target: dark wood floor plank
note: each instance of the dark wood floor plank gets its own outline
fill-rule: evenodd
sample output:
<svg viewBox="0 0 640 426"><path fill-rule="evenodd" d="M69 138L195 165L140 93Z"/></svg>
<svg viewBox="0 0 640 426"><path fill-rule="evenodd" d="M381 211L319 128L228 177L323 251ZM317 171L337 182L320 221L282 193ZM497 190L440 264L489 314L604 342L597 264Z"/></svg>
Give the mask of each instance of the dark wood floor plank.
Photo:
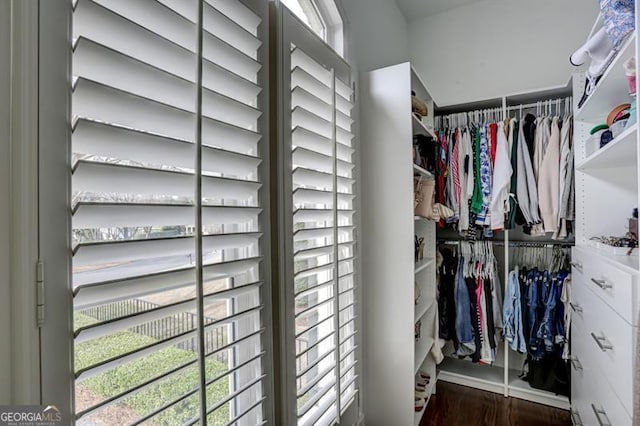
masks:
<svg viewBox="0 0 640 426"><path fill-rule="evenodd" d="M505 398L501 395L443 382L437 382L437 394L432 396L420 426L571 426L570 413L566 411L514 398Z"/></svg>

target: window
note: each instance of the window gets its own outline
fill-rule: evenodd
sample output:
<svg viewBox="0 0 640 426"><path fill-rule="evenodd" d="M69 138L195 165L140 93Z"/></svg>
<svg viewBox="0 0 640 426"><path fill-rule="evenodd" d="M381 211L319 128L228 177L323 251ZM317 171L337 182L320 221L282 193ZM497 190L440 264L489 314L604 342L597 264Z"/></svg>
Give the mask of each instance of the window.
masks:
<svg viewBox="0 0 640 426"><path fill-rule="evenodd" d="M287 384L290 397L297 402L285 424L314 425L329 425L341 419L348 409L357 409L358 373L356 306L356 267L355 144L351 130L353 101L351 69L335 51L316 37L284 8L281 19L284 26L281 50L283 67L281 71L281 93L284 109L281 149L284 157L283 186L286 194L283 211L287 219L282 259L286 276L281 285L285 294L288 365L295 365L295 369L288 370Z"/></svg>
<svg viewBox="0 0 640 426"><path fill-rule="evenodd" d="M345 54L344 44L343 23L342 17L334 0L279 0L322 39L330 45L336 52L342 56Z"/></svg>
<svg viewBox="0 0 640 426"><path fill-rule="evenodd" d="M72 182L74 351L75 355L75 415L78 424L204 424L255 425L265 421L265 324L263 295L266 284L262 212L269 207L262 179L268 175L267 118L263 116L266 74L264 41L266 37L266 2L229 0L170 0L125 2L117 0L78 0L73 10L73 87Z"/></svg>

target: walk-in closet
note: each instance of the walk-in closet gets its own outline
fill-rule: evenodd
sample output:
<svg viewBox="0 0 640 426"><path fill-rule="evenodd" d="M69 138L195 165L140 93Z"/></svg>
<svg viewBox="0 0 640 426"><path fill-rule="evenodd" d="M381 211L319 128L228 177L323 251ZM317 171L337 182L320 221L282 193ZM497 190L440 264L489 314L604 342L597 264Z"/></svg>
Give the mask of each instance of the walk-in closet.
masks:
<svg viewBox="0 0 640 426"><path fill-rule="evenodd" d="M540 424L633 425L639 395L634 389L638 307L638 136L635 98L637 41L632 1L622 19L622 2L603 2L584 35L586 43L566 52L570 70L559 84L447 104L438 103L437 88L419 70L433 71L424 58L371 70L362 75L361 114L373 118L361 129L368 148L362 151L363 265L364 352L364 401L373 424L436 424L433 419L449 424L439 411L456 397L439 397L438 389L461 386L539 407ZM515 68L513 76L541 71ZM496 52L486 51L488 62ZM563 419L546 420L558 413ZM458 63L467 52L459 50ZM612 25L612 14L621 20ZM463 79L455 84L467 88Z"/></svg>

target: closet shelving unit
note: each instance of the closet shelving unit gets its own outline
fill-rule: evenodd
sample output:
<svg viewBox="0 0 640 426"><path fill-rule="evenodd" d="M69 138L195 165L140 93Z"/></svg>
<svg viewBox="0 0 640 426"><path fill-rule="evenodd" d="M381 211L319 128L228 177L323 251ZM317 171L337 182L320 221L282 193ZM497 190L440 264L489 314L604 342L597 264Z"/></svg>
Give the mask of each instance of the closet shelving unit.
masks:
<svg viewBox="0 0 640 426"><path fill-rule="evenodd" d="M627 231L627 220L640 202L638 193L640 160L638 124L631 126L606 145L587 156L585 145L592 127L605 121L610 111L620 104L632 102L622 64L632 56L639 57L637 32L634 32L623 45L619 53L603 75L592 94L575 114L576 208L576 244L572 254L572 302L575 308L571 331L572 337L572 416L575 424L602 424L631 425L633 420L633 402L639 395L634 395L633 386L638 318L640 264L637 253L627 257L622 249L617 255L607 246L595 246L590 238L602 236L623 236ZM574 87L574 100L579 98L584 88L584 75L576 74L573 79ZM593 31L603 25L599 17ZM636 29L638 20L636 11Z"/></svg>
<svg viewBox="0 0 640 426"><path fill-rule="evenodd" d="M427 389L429 396L436 388L436 367L431 352L436 341L435 331L437 316L435 246L435 222L414 215L413 178L433 179L433 174L413 164L412 153L413 136L419 134L435 136L433 129L433 102L425 86L408 62L367 73L363 81L361 108L363 114L375 118L369 127L362 129L362 140L367 141L368 149L363 149L361 154L362 186L362 209L367 213L362 216L363 281L366 289L363 293L363 377L365 389L363 407L366 417L371 425L412 424L418 425L424 411L414 412L415 376L421 370L430 374L431 380ZM429 116L421 122L411 112L411 90L428 104ZM414 262L414 235L425 238L424 259ZM416 340L414 334L415 326L418 321L422 322L420 338ZM415 285L420 288L420 297L415 304Z"/></svg>
<svg viewBox="0 0 640 426"><path fill-rule="evenodd" d="M570 409L569 398L533 388L525 381L519 377L522 371L525 355L517 353L508 348L504 341L499 341L496 350L496 362L492 365L475 364L466 358L462 360L448 357L438 366L438 380L471 387L504 395L564 409ZM519 105L532 103L549 99L565 98L571 95L570 81L568 85L548 88L525 93L505 96L499 100L488 100L484 102L475 102L471 104L450 106L439 110L440 113L460 112L491 108L501 107L503 117L514 116L513 111ZM496 258L505 266L504 273L501 277L504 296L504 285L507 281L510 262L510 253L509 248L514 242L509 243L512 238L519 241L526 240L542 244L568 243L564 241L554 241L549 239L523 236L520 232L506 231L492 240L499 242L504 249L501 256L494 245Z"/></svg>

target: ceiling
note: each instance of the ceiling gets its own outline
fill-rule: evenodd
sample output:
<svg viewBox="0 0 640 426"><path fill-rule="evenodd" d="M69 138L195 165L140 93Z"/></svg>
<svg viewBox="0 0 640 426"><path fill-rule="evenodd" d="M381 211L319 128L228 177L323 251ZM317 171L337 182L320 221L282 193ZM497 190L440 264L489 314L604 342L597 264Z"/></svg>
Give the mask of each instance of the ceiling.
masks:
<svg viewBox="0 0 640 426"><path fill-rule="evenodd" d="M477 2L483 0L396 0L396 2L408 21L411 21L440 13L451 9Z"/></svg>

